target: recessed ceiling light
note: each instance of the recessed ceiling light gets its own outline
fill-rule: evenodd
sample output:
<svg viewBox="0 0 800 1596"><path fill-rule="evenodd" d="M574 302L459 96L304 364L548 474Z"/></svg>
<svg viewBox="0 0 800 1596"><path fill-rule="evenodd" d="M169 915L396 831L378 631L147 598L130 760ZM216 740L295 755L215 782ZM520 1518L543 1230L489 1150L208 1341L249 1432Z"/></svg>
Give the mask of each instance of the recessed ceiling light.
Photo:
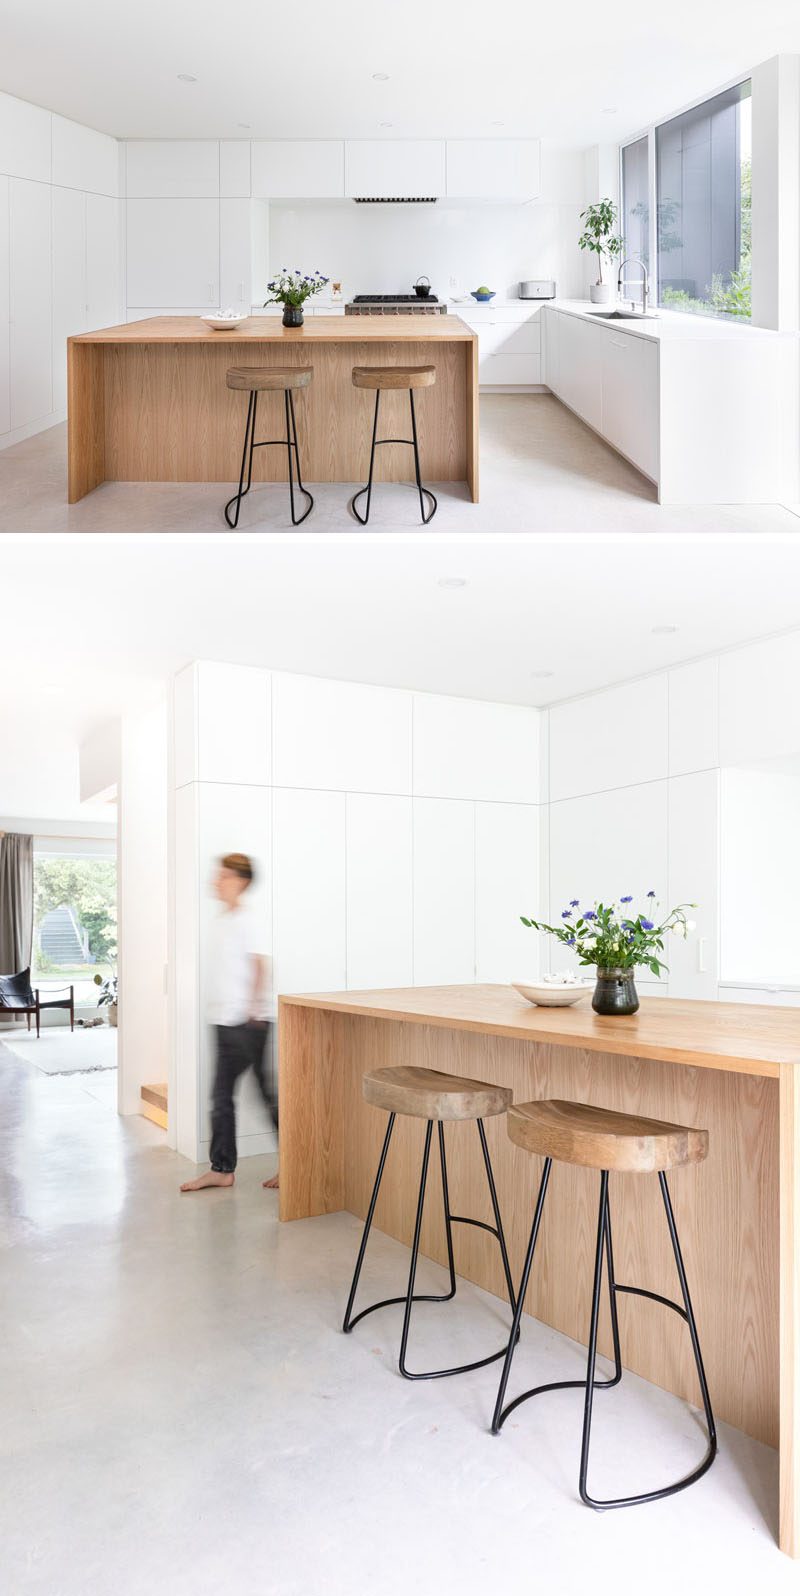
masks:
<svg viewBox="0 0 800 1596"><path fill-rule="evenodd" d="M180 73L177 75L179 81L186 83L196 83L198 79L194 76L186 73Z"/></svg>
<svg viewBox="0 0 800 1596"><path fill-rule="evenodd" d="M652 635L669 635L677 633L680 629L678 625L674 624L659 624L651 628Z"/></svg>
<svg viewBox="0 0 800 1596"><path fill-rule="evenodd" d="M437 585L445 589L457 589L465 587L468 583L468 579L457 576L443 577L437 579Z"/></svg>
<svg viewBox="0 0 800 1596"><path fill-rule="evenodd" d="M373 81L384 82L389 81L389 75L382 72L372 73Z"/></svg>
<svg viewBox="0 0 800 1596"><path fill-rule="evenodd" d="M390 129L393 127L392 122L384 121L379 124L381 128Z"/></svg>
<svg viewBox="0 0 800 1596"><path fill-rule="evenodd" d="M530 672L531 679L546 679L550 678L554 675L554 671L550 669L537 669Z"/></svg>
<svg viewBox="0 0 800 1596"><path fill-rule="evenodd" d="M495 127L505 127L505 122L501 120L495 120L490 124Z"/></svg>
<svg viewBox="0 0 800 1596"><path fill-rule="evenodd" d="M250 130L251 126L252 125L244 122L240 122L236 124L240 128L246 130Z"/></svg>
<svg viewBox="0 0 800 1596"><path fill-rule="evenodd" d="M617 107L603 107L602 110L602 114L609 115L613 115L617 114Z"/></svg>

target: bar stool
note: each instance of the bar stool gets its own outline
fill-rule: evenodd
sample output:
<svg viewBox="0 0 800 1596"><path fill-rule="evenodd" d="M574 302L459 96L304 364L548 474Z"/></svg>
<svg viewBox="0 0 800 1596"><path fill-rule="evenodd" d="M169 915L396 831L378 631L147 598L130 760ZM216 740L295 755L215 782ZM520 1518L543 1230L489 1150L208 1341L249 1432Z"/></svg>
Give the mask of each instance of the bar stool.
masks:
<svg viewBox="0 0 800 1596"><path fill-rule="evenodd" d="M498 1239L511 1308L515 1306L512 1280L483 1119L506 1111L513 1097L510 1089L411 1065L372 1070L363 1076L363 1096L368 1103L388 1111L389 1119L343 1322L343 1331L348 1334L363 1317L388 1305L405 1304L399 1359L400 1373L409 1380L433 1379L472 1371L504 1357L507 1347L478 1360L457 1367L410 1373L405 1362L413 1303L450 1301L457 1292L452 1233L452 1223L468 1224L487 1231ZM427 1120L407 1294L374 1303L353 1316L352 1311L397 1113ZM443 1122L476 1120L495 1224L453 1214L450 1209ZM444 1295L414 1295L433 1123L437 1122L450 1288Z"/></svg>
<svg viewBox="0 0 800 1596"><path fill-rule="evenodd" d="M422 485L414 397L415 389L434 386L437 371L434 366L399 367L355 367L352 372L352 381L356 388L376 390L368 484L354 495L350 502L350 507L355 517L362 525L366 525L369 519L376 447L389 443L409 444L414 450L415 478L419 496L422 523L426 525L432 520L437 508L437 500L433 492ZM412 432L412 439L377 438L380 395L383 390L407 390L409 395ZM355 502L367 493L366 514L362 515ZM426 515L425 497L431 501L431 507Z"/></svg>
<svg viewBox="0 0 800 1596"><path fill-rule="evenodd" d="M308 388L313 376L313 367L301 367L280 369L270 368L247 367L229 369L225 377L228 389L249 392L249 400L238 492L226 504L224 512L227 523L233 530L237 527L242 498L251 490L254 447L283 446L287 451L292 525L300 525L313 509L314 499L302 483L293 399L293 390ZM285 439L255 441L255 431L258 393L283 391L286 433ZM295 456L298 486L308 501L307 507L298 518L295 514L295 504L292 457L292 449ZM237 507L232 519L230 511L233 504ZM243 486L247 466L247 487Z"/></svg>
<svg viewBox="0 0 800 1596"><path fill-rule="evenodd" d="M545 1160L515 1309L515 1313L492 1422L492 1432L497 1434L510 1413L530 1397L553 1390L585 1389L579 1492L584 1504L599 1510L629 1506L673 1495L703 1477L717 1454L716 1429L665 1171L704 1160L708 1150L708 1132L575 1103L553 1100L516 1105L509 1110L507 1128L511 1141L526 1151L543 1156ZM588 1494L587 1479L594 1389L607 1389L620 1383L622 1371L616 1297L620 1293L640 1296L673 1309L688 1325L710 1442L702 1463L687 1476L662 1488L618 1499L597 1499ZM600 1170L600 1195L586 1381L571 1380L548 1383L526 1391L503 1408L507 1384L535 1250L553 1160ZM684 1306L643 1288L617 1283L614 1273L608 1186L610 1170L625 1173L657 1173ZM594 1376L604 1254L607 1265L615 1371L612 1378L600 1382Z"/></svg>

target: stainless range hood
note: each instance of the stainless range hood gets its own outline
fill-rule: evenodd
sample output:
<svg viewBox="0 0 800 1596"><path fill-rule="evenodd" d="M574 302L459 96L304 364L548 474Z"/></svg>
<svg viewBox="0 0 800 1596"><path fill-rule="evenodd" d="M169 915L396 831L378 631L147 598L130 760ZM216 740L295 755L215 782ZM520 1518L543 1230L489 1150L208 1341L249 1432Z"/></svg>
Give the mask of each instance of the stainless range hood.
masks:
<svg viewBox="0 0 800 1596"><path fill-rule="evenodd" d="M381 205L386 204L437 204L437 197L431 196L360 196L354 198L354 203L362 205L367 204Z"/></svg>

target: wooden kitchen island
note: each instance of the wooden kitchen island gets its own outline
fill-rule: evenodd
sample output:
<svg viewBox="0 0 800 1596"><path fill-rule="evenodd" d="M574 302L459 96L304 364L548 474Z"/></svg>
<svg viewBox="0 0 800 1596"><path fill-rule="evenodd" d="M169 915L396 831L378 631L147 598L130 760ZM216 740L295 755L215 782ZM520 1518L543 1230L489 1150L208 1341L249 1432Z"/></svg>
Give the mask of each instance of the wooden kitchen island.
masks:
<svg viewBox="0 0 800 1596"><path fill-rule="evenodd" d="M512 1087L515 1102L555 1096L708 1129L710 1142L708 1161L673 1171L670 1184L716 1416L780 1450L780 1503L774 1521L783 1551L800 1554L800 1011L647 997L633 1018L597 1017L586 999L574 1008L533 1009L508 986L464 986L280 998L281 1219L289 1220L344 1210L365 1216L387 1118L363 1102L360 1083L365 1069L412 1063ZM553 1170L527 1310L585 1346L588 1330L599 1179L595 1172L557 1163ZM677 1280L656 1178L611 1176L616 1278L674 1298ZM619 1301L624 1366L697 1404L699 1397L686 1327L676 1316L622 1296ZM515 1279L519 1279L542 1163L511 1145L501 1117L485 1122ZM375 1224L406 1244L411 1242L423 1139L422 1123L399 1115ZM490 1219L478 1139L471 1123L446 1126L452 1211ZM456 1226L456 1263L459 1273L503 1298L505 1289L496 1242L478 1229ZM445 1261L440 1179L432 1159L421 1250L441 1264ZM611 1351L605 1302L600 1351ZM342 1276L343 1308L350 1279Z"/></svg>
<svg viewBox="0 0 800 1596"><path fill-rule="evenodd" d="M367 480L375 396L352 386L351 371L355 365L435 365L437 382L417 395L422 473L425 482L466 482L473 502L478 500L478 335L455 315L438 315L312 317L299 329L285 329L278 318L254 317L232 330L213 331L197 316L158 317L75 336L68 340L68 495L71 504L105 481L216 482L227 484L238 481L247 408L246 397L225 387L229 366L314 366L311 386L295 394L302 474L307 482L363 483ZM410 438L408 394L386 392L381 398L380 436ZM412 450L392 445L377 452L375 480L413 481ZM257 436L280 439L285 433L282 393L261 395ZM285 450L256 450L253 482L286 480Z"/></svg>

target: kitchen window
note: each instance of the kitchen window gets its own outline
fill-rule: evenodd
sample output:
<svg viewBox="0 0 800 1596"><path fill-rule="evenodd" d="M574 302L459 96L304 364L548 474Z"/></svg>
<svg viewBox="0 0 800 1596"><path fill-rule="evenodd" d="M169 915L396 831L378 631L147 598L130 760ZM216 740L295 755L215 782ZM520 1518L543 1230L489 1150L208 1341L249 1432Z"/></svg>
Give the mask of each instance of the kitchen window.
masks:
<svg viewBox="0 0 800 1596"><path fill-rule="evenodd" d="M642 260L649 272L650 268L649 225L649 139L644 136L623 147L621 155L622 203L621 231L624 238L624 253L626 257L635 256Z"/></svg>
<svg viewBox="0 0 800 1596"><path fill-rule="evenodd" d="M751 237L750 214L751 134L751 84L747 80L655 128L658 301L665 308L748 320L751 312Z"/></svg>

